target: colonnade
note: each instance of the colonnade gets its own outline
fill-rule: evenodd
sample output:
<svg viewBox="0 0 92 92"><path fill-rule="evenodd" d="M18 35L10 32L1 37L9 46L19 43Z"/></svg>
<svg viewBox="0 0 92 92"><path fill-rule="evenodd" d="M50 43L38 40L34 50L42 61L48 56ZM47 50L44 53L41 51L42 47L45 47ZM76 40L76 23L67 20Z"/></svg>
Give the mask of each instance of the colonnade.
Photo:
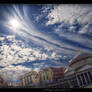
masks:
<svg viewBox="0 0 92 92"><path fill-rule="evenodd" d="M87 71L87 72L80 73L76 75L77 82L79 87L83 87L92 83L92 72L91 71Z"/></svg>

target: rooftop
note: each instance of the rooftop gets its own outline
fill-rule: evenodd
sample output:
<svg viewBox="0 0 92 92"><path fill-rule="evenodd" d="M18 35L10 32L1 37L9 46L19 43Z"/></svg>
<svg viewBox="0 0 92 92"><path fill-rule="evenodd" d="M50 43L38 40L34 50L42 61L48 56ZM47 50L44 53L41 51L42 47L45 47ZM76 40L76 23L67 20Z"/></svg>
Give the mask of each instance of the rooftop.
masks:
<svg viewBox="0 0 92 92"><path fill-rule="evenodd" d="M77 62L87 58L92 57L92 54L86 53L80 53L76 55L75 55L71 61L70 60L70 65L71 65Z"/></svg>

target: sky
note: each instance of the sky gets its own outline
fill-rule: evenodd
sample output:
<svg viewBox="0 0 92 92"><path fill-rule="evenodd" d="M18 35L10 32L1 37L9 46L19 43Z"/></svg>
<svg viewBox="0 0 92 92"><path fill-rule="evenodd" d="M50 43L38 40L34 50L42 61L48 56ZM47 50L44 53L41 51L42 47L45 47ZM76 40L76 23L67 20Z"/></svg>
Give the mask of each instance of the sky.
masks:
<svg viewBox="0 0 92 92"><path fill-rule="evenodd" d="M19 80L19 76L20 76L32 70L38 71L43 68L52 66L55 67L68 67L69 63L70 60L76 55L78 51L80 51L88 53L92 53L92 11L92 5L90 4L62 4L57 5L55 4L31 4L25 5L27 4L13 5L15 4L10 5L6 4L8 5L0 5L0 75L2 75L5 80L10 80L15 81Z"/></svg>

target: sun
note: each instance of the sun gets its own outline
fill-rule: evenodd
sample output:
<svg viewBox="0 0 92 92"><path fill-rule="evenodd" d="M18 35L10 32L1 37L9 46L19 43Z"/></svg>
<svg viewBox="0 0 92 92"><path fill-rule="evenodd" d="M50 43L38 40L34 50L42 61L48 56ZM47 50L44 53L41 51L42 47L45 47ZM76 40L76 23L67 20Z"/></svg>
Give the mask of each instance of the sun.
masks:
<svg viewBox="0 0 92 92"><path fill-rule="evenodd" d="M19 21L16 19L10 19L9 23L12 28L16 29L20 28L20 24L21 25Z"/></svg>

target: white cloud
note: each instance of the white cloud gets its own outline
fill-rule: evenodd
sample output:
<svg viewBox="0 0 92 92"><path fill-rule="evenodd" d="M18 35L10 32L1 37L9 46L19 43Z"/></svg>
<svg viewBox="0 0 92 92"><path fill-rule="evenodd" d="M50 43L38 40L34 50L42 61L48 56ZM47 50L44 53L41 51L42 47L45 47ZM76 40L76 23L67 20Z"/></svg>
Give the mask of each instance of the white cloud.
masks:
<svg viewBox="0 0 92 92"><path fill-rule="evenodd" d="M12 80L14 81L18 79L19 77L27 72L29 72L33 69L25 67L21 65L14 66L11 64L15 64L27 62L31 62L35 60L46 60L47 58L52 59L54 59L58 57L59 59L58 54L57 56L55 52L50 52L51 49L48 50L50 51L44 52L40 50L42 49L37 49L29 48L25 47L24 43L22 41L18 40L15 39L15 37L9 36L7 38L7 34L5 37L8 41L8 39L13 39L9 41L12 42L13 40L13 43L9 45L8 46L6 41L1 42L5 44L1 46L0 47L0 66L2 66L5 68L0 69L0 73L6 81L7 80ZM35 63L33 64L34 68L34 70L38 72L41 68L48 66L50 66L46 64L45 66L45 62L40 62L42 63ZM22 47L18 45L20 44L17 43L21 43L23 45ZM53 61L54 64L56 62L57 65L57 62L55 61ZM62 63L61 65L63 65ZM60 63L59 64L60 66ZM31 68L31 65L30 66Z"/></svg>
<svg viewBox="0 0 92 92"><path fill-rule="evenodd" d="M55 56L53 56L50 52L49 56L48 53L51 51L46 52L42 52L40 49L36 49L30 48L25 47L25 45L23 47L19 46L18 42L22 43L23 45L24 43L23 42L19 40L20 41L16 40L15 39L15 38L11 36L6 36L7 40L12 38L13 42L11 45L7 45L7 42L2 42L5 44L1 46L0 47L0 53L1 51L0 56L0 61L1 59L0 64L0 66L8 66L12 64L16 64L26 62L31 62L37 60L46 60L48 58L55 58Z"/></svg>
<svg viewBox="0 0 92 92"><path fill-rule="evenodd" d="M26 73L31 71L32 69L31 68L27 68L23 66L19 65L17 66L13 66L11 65L2 69L0 69L0 73L3 77L5 80L9 80L9 79L14 81L15 80L19 79L20 76Z"/></svg>
<svg viewBox="0 0 92 92"><path fill-rule="evenodd" d="M5 38L4 37L0 37L0 41L3 41Z"/></svg>
<svg viewBox="0 0 92 92"><path fill-rule="evenodd" d="M40 70L40 68L35 68L34 71L39 72Z"/></svg>
<svg viewBox="0 0 92 92"><path fill-rule="evenodd" d="M10 31L15 33L20 36L20 37L28 42L30 40L38 46L40 46L44 48L44 46L47 46L52 48L57 51L57 48L59 52L60 51L64 53L71 53L71 55L73 51L67 50L61 47L71 48L71 47L70 45L58 40L56 37L52 37L54 36L47 33L44 33L39 30L35 27L33 25L29 18L29 13L27 9L28 9L27 7L23 6L23 12L24 16L22 16L22 14L19 8L15 5L13 5L13 11L10 9L13 15L10 15L10 14L6 12L5 17L8 18L6 19L10 21L12 17L13 18L16 19L21 23L22 27L21 29L15 30L10 26L9 22L3 21L3 26L8 27L6 28L10 29ZM43 13L48 11L49 10L48 6L53 6L51 5L47 5L43 10L42 16L43 14ZM29 40L26 40L27 39Z"/></svg>
<svg viewBox="0 0 92 92"><path fill-rule="evenodd" d="M6 37L9 41L14 41L12 40L16 37L14 35L10 35Z"/></svg>
<svg viewBox="0 0 92 92"><path fill-rule="evenodd" d="M52 54L53 59L54 58L56 57L56 53L54 51Z"/></svg>
<svg viewBox="0 0 92 92"><path fill-rule="evenodd" d="M92 27L91 28L89 31L88 29L89 29L89 25L92 24L92 11L91 13L92 9L92 5L88 4L90 5L76 5L78 4L74 5L70 5L64 4L66 5L57 5L59 6L55 5L54 4L54 9L51 9L51 11L48 15L48 17L47 15L48 21L46 23L47 27L48 25L52 25L56 23L60 23L64 22L65 23L69 23L70 25L70 30L72 28L73 29L74 29L74 30L71 31L73 31L76 30L74 28L75 28L73 25L77 19L77 22L83 26L82 29L79 30L80 35L81 34L88 33L89 32L90 33L91 32L92 34L92 32L90 31L91 29L92 30ZM56 31L59 31L59 28L62 28L60 26L64 25L62 23L61 25L57 27Z"/></svg>
<svg viewBox="0 0 92 92"><path fill-rule="evenodd" d="M51 5L49 3L48 5L44 5L41 9L41 11L40 15L39 15L35 17L35 21L38 22L44 17L43 15L47 12L48 12L49 9L50 11Z"/></svg>
<svg viewBox="0 0 92 92"><path fill-rule="evenodd" d="M55 5L54 8L54 10L53 8L49 14L48 14L47 18L50 19L46 24L48 25L61 22L66 21L64 22L69 22L70 24L74 23L74 22L77 18L79 22L84 22L82 23L87 22L90 20L88 19L92 19L91 16L92 16L91 9L92 11L92 7L87 5L69 5L65 4L67 5L57 5L59 6ZM85 15L86 13L86 17Z"/></svg>
<svg viewBox="0 0 92 92"><path fill-rule="evenodd" d="M90 33L88 34L92 33L92 26L89 26L89 24L85 25L79 32L81 34Z"/></svg>

